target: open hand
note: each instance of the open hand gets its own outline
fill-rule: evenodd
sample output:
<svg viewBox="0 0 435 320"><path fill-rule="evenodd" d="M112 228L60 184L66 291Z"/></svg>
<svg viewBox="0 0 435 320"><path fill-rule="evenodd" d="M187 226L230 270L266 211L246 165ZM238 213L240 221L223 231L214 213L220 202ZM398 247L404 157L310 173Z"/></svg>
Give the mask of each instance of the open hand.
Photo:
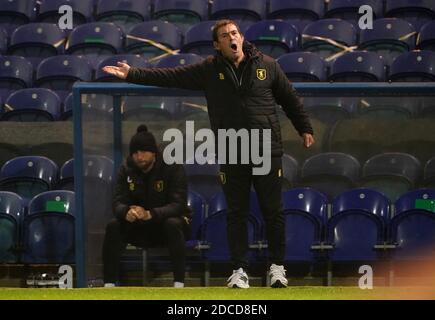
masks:
<svg viewBox="0 0 435 320"><path fill-rule="evenodd" d="M130 66L128 64L121 62L117 62L117 66L106 66L102 68L103 71L110 74L122 79L126 79L129 71L130 70Z"/></svg>

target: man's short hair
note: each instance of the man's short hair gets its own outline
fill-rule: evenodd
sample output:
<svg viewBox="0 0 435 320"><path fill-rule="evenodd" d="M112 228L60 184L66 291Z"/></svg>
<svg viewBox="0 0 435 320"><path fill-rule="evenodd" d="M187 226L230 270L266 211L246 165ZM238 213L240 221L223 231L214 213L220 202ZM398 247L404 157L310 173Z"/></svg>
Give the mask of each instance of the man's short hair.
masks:
<svg viewBox="0 0 435 320"><path fill-rule="evenodd" d="M212 33L213 41L218 42L218 30L222 27L231 24L235 26L240 34L242 35L241 31L238 25L235 21L228 19L224 19L222 20L218 20L215 24L212 29Z"/></svg>

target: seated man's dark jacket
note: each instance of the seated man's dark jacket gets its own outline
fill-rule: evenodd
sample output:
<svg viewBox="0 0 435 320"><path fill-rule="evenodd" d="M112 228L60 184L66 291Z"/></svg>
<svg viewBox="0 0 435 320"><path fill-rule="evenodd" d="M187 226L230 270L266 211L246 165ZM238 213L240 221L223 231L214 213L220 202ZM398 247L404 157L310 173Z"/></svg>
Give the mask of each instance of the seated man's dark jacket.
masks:
<svg viewBox="0 0 435 320"><path fill-rule="evenodd" d="M130 205L135 205L140 206L147 210L151 210L152 219L148 221L158 222L171 217L184 216L189 217L190 210L187 207L187 182L183 165L176 164L167 165L159 154L156 158L155 166L147 173L143 173L135 164L131 157L128 157L125 163L120 168L113 201L113 210L116 217L119 221L124 221Z"/></svg>

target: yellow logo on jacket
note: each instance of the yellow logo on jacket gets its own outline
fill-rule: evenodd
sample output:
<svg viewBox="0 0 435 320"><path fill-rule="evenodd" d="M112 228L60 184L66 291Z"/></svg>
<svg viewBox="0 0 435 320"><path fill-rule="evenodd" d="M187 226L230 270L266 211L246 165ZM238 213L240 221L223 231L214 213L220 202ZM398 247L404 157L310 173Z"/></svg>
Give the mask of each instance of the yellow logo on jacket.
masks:
<svg viewBox="0 0 435 320"><path fill-rule="evenodd" d="M162 180L158 180L154 182L154 190L158 192L162 192L164 189L164 181Z"/></svg>
<svg viewBox="0 0 435 320"><path fill-rule="evenodd" d="M257 78L262 81L266 79L267 77L266 69L257 69L256 72Z"/></svg>
<svg viewBox="0 0 435 320"><path fill-rule="evenodd" d="M219 177L222 184L226 184L226 176L224 172L219 172Z"/></svg>
<svg viewBox="0 0 435 320"><path fill-rule="evenodd" d="M225 80L224 74L223 73L219 73L219 79L221 80Z"/></svg>

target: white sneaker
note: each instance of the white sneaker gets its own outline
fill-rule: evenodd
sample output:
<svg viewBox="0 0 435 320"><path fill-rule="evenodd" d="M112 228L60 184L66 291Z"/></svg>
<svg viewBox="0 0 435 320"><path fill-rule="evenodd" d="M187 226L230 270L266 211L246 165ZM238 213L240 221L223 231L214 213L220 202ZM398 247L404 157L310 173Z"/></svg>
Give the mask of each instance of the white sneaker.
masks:
<svg viewBox="0 0 435 320"><path fill-rule="evenodd" d="M173 287L176 288L184 288L184 283L182 282L174 282L174 283Z"/></svg>
<svg viewBox="0 0 435 320"><path fill-rule="evenodd" d="M247 274L243 271L242 267L237 270L233 270L233 274L228 278L227 282L228 282L227 286L230 288L240 288L245 289L249 288L249 282Z"/></svg>
<svg viewBox="0 0 435 320"><path fill-rule="evenodd" d="M282 265L278 265L272 264L269 271L270 281L271 287L276 288L283 288L287 287L288 283L288 281L286 278L286 271Z"/></svg>
<svg viewBox="0 0 435 320"><path fill-rule="evenodd" d="M116 287L116 284L114 283L105 283L104 286L106 288L111 288Z"/></svg>

